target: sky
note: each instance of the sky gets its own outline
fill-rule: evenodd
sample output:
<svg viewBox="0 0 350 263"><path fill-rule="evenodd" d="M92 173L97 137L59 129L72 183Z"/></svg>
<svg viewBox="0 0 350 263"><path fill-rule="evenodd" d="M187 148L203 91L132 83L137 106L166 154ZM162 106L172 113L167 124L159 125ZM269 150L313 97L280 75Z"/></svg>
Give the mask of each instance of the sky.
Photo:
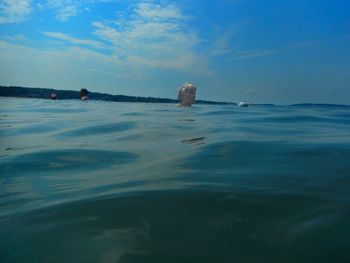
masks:
<svg viewBox="0 0 350 263"><path fill-rule="evenodd" d="M75 90L82 88L102 93L169 98L177 98L176 89L187 80L197 86L197 99L233 102L244 100L253 103L291 104L296 103L321 103L350 104L350 0L208 0L141 0L0 0L0 85Z"/></svg>

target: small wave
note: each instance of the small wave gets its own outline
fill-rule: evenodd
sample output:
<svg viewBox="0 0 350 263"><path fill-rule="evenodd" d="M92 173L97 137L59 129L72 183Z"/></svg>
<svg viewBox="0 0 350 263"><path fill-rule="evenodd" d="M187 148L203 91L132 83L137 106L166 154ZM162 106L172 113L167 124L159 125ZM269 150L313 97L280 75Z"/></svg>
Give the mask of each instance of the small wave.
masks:
<svg viewBox="0 0 350 263"><path fill-rule="evenodd" d="M112 133L116 133L126 131L132 129L136 126L136 122L117 122L119 123L109 124L97 125L86 127L74 129L67 131L58 133L57 136L64 137L71 137L90 136L99 136L102 134Z"/></svg>
<svg viewBox="0 0 350 263"><path fill-rule="evenodd" d="M35 175L45 173L67 172L76 171L89 171L111 166L125 164L135 161L137 159L136 155L126 152L105 151L93 150L81 150L63 149L65 150L44 151L31 153L29 154L18 155L7 160L3 160L0 167L3 172L3 176L5 175L12 176L19 175L23 176L27 174Z"/></svg>

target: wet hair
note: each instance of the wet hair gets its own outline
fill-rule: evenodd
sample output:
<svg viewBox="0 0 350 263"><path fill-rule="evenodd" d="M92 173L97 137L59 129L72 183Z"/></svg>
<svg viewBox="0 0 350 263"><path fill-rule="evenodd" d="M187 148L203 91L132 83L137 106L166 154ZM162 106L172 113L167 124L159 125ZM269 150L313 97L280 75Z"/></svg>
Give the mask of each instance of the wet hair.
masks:
<svg viewBox="0 0 350 263"><path fill-rule="evenodd" d="M178 93L178 99L181 101L183 98L183 93L187 91L187 90L191 90L192 89L196 90L196 87L192 84L188 82L184 83L181 87L179 87L177 91Z"/></svg>
<svg viewBox="0 0 350 263"><path fill-rule="evenodd" d="M80 91L80 97L83 97L88 95L88 90L84 88L83 87Z"/></svg>

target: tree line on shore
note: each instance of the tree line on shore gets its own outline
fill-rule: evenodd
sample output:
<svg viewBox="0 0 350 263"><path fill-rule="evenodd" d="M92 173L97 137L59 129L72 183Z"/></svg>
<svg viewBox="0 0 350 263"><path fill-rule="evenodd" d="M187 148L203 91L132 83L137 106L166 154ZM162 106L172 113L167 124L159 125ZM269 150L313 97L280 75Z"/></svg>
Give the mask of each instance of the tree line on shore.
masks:
<svg viewBox="0 0 350 263"><path fill-rule="evenodd" d="M51 94L56 94L58 99L80 99L79 90L61 90L41 88L34 88L14 86L0 86L0 96L5 97L30 98L50 99ZM121 102L134 102L157 103L176 103L179 101L175 99L162 98L146 97L137 96L115 95L104 93L93 92L89 91L89 99L96 100L110 101ZM237 103L223 102L209 101L203 100L196 100L196 104L235 104Z"/></svg>

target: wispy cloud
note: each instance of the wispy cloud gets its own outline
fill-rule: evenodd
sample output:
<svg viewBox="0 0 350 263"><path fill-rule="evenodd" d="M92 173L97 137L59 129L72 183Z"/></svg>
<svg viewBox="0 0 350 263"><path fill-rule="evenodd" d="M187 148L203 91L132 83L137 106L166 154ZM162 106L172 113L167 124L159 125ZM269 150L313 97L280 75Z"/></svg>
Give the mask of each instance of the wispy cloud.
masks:
<svg viewBox="0 0 350 263"><path fill-rule="evenodd" d="M15 43L24 43L28 41L28 39L25 35L21 34L19 34L15 35L3 36L2 38L7 41Z"/></svg>
<svg viewBox="0 0 350 263"><path fill-rule="evenodd" d="M226 49L221 49L213 50L211 54L211 55L215 56L219 56L227 54L232 52L234 50L230 48Z"/></svg>
<svg viewBox="0 0 350 263"><path fill-rule="evenodd" d="M197 48L201 41L197 35L187 23L189 19L194 19L183 14L182 10L174 5L163 5L150 1L143 1L139 3L133 2L133 10L124 14L116 13L116 20L101 20L93 23L92 37L85 34L83 38L61 32L51 31L41 32L49 39L53 39L64 43L63 48L47 47L43 48L33 45L27 45L23 39L4 39L0 43L3 52L0 56L0 79L7 83L21 84L36 86L51 86L61 82L59 76L65 76L65 83L61 85L67 87L74 85L80 81L85 81L84 87L92 87L100 85L97 81L101 81L110 87L119 82L121 86L126 87L145 85L146 80L153 81L150 76L154 76L153 70L164 69L192 76L210 74L209 60L198 53ZM86 1L84 6L77 1L49 0L49 2L40 2L41 6L35 5L35 10L44 11L53 7L58 15L58 9L63 10L64 3L70 3L77 7L79 12L86 7L86 2L93 3L93 1ZM45 69L45 73L39 80L34 72L39 72ZM21 74L16 74L16 65L20 65ZM131 93L125 90L125 94Z"/></svg>
<svg viewBox="0 0 350 263"><path fill-rule="evenodd" d="M297 43L290 46L290 48L300 49L307 48L312 48L316 46L317 44L317 42L315 41L307 41L305 42Z"/></svg>
<svg viewBox="0 0 350 263"><path fill-rule="evenodd" d="M105 47L104 44L98 41L93 40L83 39L72 37L62 33L56 32L44 32L44 36L45 35L52 38L59 39L72 44L77 45L82 45L89 46L95 48L100 49Z"/></svg>
<svg viewBox="0 0 350 263"><path fill-rule="evenodd" d="M58 10L56 17L57 19L62 21L66 21L70 18L76 16L78 12L78 7L73 5L68 5Z"/></svg>
<svg viewBox="0 0 350 263"><path fill-rule="evenodd" d="M48 0L47 3L47 7L55 10L56 12L56 19L60 20L61 21L66 21L70 18L76 16L81 8L82 2L83 1L69 0Z"/></svg>
<svg viewBox="0 0 350 263"><path fill-rule="evenodd" d="M166 6L161 6L156 4L148 3L140 3L138 7L134 10L140 17L147 18L152 20L156 20L161 19L159 20L170 19L182 19L183 17L179 9L172 5Z"/></svg>
<svg viewBox="0 0 350 263"><path fill-rule="evenodd" d="M80 47L69 47L66 49L42 49L15 44L0 40L0 49L4 52L0 52L0 78L5 85L47 86L50 87L60 86L62 88L67 88L78 87L82 85L92 89L97 86L101 86L103 82L114 83L122 81L137 81L137 76L144 73L138 71L130 75L131 69L129 65L115 57L105 55L95 51ZM127 85L125 85L124 93L131 93L127 91ZM37 74L41 74L39 78Z"/></svg>
<svg viewBox="0 0 350 263"><path fill-rule="evenodd" d="M270 50L251 50L249 51L241 51L237 52L237 54L236 58L239 59L244 59L260 57L267 56L272 54L275 53L274 51Z"/></svg>
<svg viewBox="0 0 350 263"><path fill-rule="evenodd" d="M0 1L0 24L13 23L18 23L24 21L32 11L31 2L33 1L29 0L4 0Z"/></svg>
<svg viewBox="0 0 350 263"><path fill-rule="evenodd" d="M238 27L231 27L231 28L222 34L216 34L220 36L214 38L213 43L213 45L211 53L212 56L217 56L224 55L228 53L230 53L234 50L231 47L231 43L230 43L233 36L238 30Z"/></svg>
<svg viewBox="0 0 350 263"><path fill-rule="evenodd" d="M190 31L186 24L187 17L183 15L180 9L173 5L159 5L150 1L145 3L139 3L135 8L133 13L116 21L110 22L103 21L93 23L95 30L95 35L110 43L113 46L114 54L120 58L136 64L141 64L153 67L170 68L181 70L194 69L209 70L206 68L207 62L196 53L195 49L200 41L195 33Z"/></svg>
<svg viewBox="0 0 350 263"><path fill-rule="evenodd" d="M236 52L235 58L238 59L247 59L268 56L274 54L280 54L289 50L294 49L305 49L312 48L317 46L317 42L315 41L305 41L307 42L302 42L286 46L287 47L277 49L269 50L260 50L260 49L244 51L240 51Z"/></svg>
<svg viewBox="0 0 350 263"><path fill-rule="evenodd" d="M79 0L47 0L46 6L47 8L55 10L56 14L56 19L62 21L66 21L84 11L89 10L89 5L96 3L103 2L112 2L116 0L87 0L83 1Z"/></svg>
<svg viewBox="0 0 350 263"><path fill-rule="evenodd" d="M38 2L31 0L0 0L0 24L11 23L19 23L25 21L31 13L38 10L43 11L47 9L54 10L56 19L62 21L67 21L71 18L86 10L89 10L89 6L96 3L105 2L113 2L117 0L87 0L83 1L79 0L49 0Z"/></svg>

